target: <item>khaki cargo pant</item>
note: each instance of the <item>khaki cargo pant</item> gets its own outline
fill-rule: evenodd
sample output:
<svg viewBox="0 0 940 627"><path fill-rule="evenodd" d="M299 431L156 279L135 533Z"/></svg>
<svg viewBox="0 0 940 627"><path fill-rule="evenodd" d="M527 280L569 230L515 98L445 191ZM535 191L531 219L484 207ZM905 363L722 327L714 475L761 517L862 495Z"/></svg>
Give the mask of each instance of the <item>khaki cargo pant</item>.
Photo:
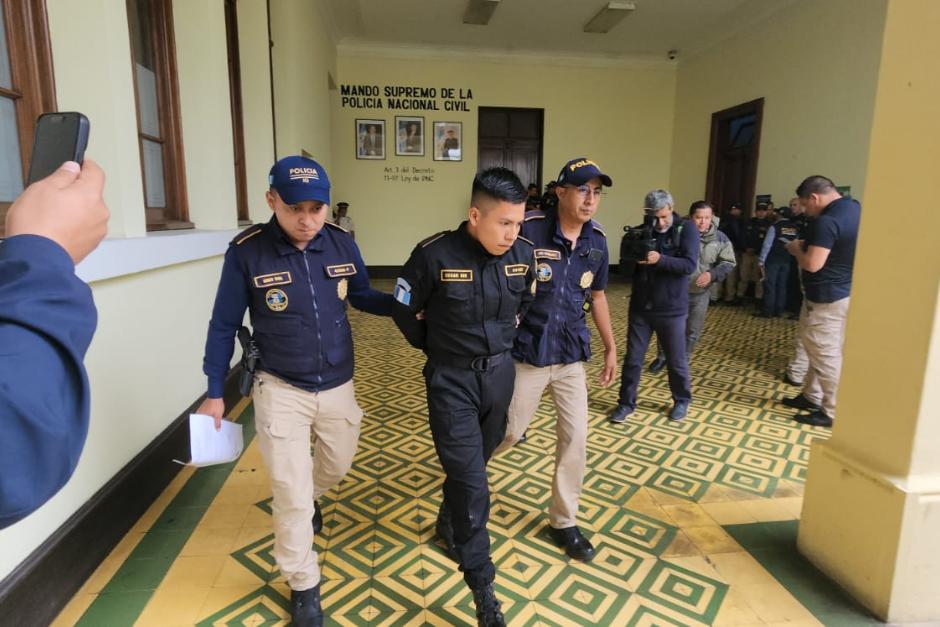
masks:
<svg viewBox="0 0 940 627"><path fill-rule="evenodd" d="M273 523L275 536L274 555L277 564L292 590L307 590L320 582L320 572L313 544L314 538L312 527L315 500L337 484L348 471L356 451L363 412L356 403L352 380L336 388L319 392L309 392L291 385L267 373L261 372L256 378L253 391L258 446L271 478Z"/></svg>
<svg viewBox="0 0 940 627"><path fill-rule="evenodd" d="M815 303L804 300L800 318L800 337L807 356L809 365L804 382L802 394L806 399L822 407L824 412L831 418L835 419L836 397L843 359L843 346L849 301L849 297L830 303Z"/></svg>
<svg viewBox="0 0 940 627"><path fill-rule="evenodd" d="M556 438L555 465L552 489L552 501L549 509L550 525L558 530L576 525L579 498L585 473L588 418L588 398L585 371L582 363L541 367L515 362L516 375L514 393L510 404L505 438L496 450L498 454L512 447L526 431L539 405L543 391L548 387L556 409Z"/></svg>
<svg viewBox="0 0 940 627"><path fill-rule="evenodd" d="M739 298L745 296L747 290L748 284L753 282L755 285L754 292L754 296L757 300L763 298L763 282L761 278L758 254L751 252L744 252L741 257L739 267L739 282L737 286L737 294Z"/></svg>

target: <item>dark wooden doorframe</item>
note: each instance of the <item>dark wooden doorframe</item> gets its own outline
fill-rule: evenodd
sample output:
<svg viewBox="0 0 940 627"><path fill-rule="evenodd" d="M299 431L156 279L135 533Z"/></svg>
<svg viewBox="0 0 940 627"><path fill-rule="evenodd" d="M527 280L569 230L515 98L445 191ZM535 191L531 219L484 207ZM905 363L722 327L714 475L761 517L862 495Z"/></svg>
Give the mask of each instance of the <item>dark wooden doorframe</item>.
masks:
<svg viewBox="0 0 940 627"><path fill-rule="evenodd" d="M747 175L746 191L745 198L738 199L743 205L743 210L746 215L751 213L756 190L757 165L759 158L764 98L760 98L713 113L711 120L711 130L706 185L706 198L709 202L727 204L726 199L717 198L720 194L719 166L721 161L719 153L721 136L724 129L731 120L744 116L753 114L755 118L753 148ZM727 206L719 206L714 208L719 212L727 211Z"/></svg>

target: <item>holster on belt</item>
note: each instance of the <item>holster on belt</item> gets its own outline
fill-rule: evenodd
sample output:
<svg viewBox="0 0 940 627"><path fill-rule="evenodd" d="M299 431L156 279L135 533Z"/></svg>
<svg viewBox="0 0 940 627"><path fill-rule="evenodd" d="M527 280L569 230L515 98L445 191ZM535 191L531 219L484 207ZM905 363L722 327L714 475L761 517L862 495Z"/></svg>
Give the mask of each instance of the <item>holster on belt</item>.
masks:
<svg viewBox="0 0 940 627"><path fill-rule="evenodd" d="M254 378L257 362L260 357L260 351L248 328L242 325L237 332L237 336L242 348L242 353L241 362L242 370L239 380L239 390L242 396L246 397L251 395Z"/></svg>

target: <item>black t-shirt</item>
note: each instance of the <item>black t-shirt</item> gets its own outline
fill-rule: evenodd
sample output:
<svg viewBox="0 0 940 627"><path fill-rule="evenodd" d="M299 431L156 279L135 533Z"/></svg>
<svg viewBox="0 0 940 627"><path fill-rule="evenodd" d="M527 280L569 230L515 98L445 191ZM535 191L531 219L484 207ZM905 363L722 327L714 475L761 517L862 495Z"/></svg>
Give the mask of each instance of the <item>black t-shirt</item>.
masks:
<svg viewBox="0 0 940 627"><path fill-rule="evenodd" d="M803 279L806 297L810 301L818 303L831 303L849 296L851 288L853 267L860 217L860 205L855 199L844 197L831 202L815 220L810 223L806 240L806 246L816 246L831 250L826 262L818 272L812 273L803 271Z"/></svg>

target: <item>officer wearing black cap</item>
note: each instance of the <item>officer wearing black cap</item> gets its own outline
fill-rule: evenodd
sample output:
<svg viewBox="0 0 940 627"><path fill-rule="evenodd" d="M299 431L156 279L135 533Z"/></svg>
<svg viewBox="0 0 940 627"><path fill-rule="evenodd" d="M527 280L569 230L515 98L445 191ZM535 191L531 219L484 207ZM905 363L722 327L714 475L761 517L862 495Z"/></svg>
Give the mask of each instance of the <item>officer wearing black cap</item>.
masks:
<svg viewBox="0 0 940 627"><path fill-rule="evenodd" d="M376 315L391 315L393 297L372 289L358 248L346 231L327 221L330 185L326 171L312 159L295 156L282 159L271 168L266 199L274 214L268 223L251 226L234 238L226 254L208 334L204 367L209 382L207 398L197 411L214 417L218 426L223 412L222 390L233 352L233 339L248 308L260 357L253 390L258 445L271 478L273 498L274 557L291 590L291 611L294 625L322 626L323 617L320 605L320 572L312 541L322 521L314 500L338 483L349 469L356 450L362 414L353 394L353 340L346 314L347 304Z"/></svg>
<svg viewBox="0 0 940 627"><path fill-rule="evenodd" d="M504 168L491 168L474 177L468 219L452 231L445 231L424 240L415 248L396 283L394 319L408 342L427 353L425 369L430 428L444 472L443 501L437 529L458 561L474 597L479 625L505 625L493 588L495 572L486 525L490 504L485 465L505 434L507 410L513 392L514 368L510 353L520 320L533 297L535 285L532 243L517 235L524 219L526 189L513 172Z"/></svg>
<svg viewBox="0 0 940 627"><path fill-rule="evenodd" d="M595 549L577 526L578 504L585 472L589 412L586 377L583 362L591 358L591 334L586 322L586 310L591 312L605 348L600 384L606 386L613 381L617 367L616 346L605 292L609 262L606 233L592 218L600 202L603 187L612 186L611 178L602 172L596 163L586 158L570 160L562 169L556 187L558 208L527 212L522 234L534 242L537 284L536 297L521 324L512 352L516 370L515 389L509 411L507 432L498 452L507 450L519 440L534 416L546 387L550 389L556 412L556 459L549 512L549 534L574 560L589 561L595 556Z"/></svg>

